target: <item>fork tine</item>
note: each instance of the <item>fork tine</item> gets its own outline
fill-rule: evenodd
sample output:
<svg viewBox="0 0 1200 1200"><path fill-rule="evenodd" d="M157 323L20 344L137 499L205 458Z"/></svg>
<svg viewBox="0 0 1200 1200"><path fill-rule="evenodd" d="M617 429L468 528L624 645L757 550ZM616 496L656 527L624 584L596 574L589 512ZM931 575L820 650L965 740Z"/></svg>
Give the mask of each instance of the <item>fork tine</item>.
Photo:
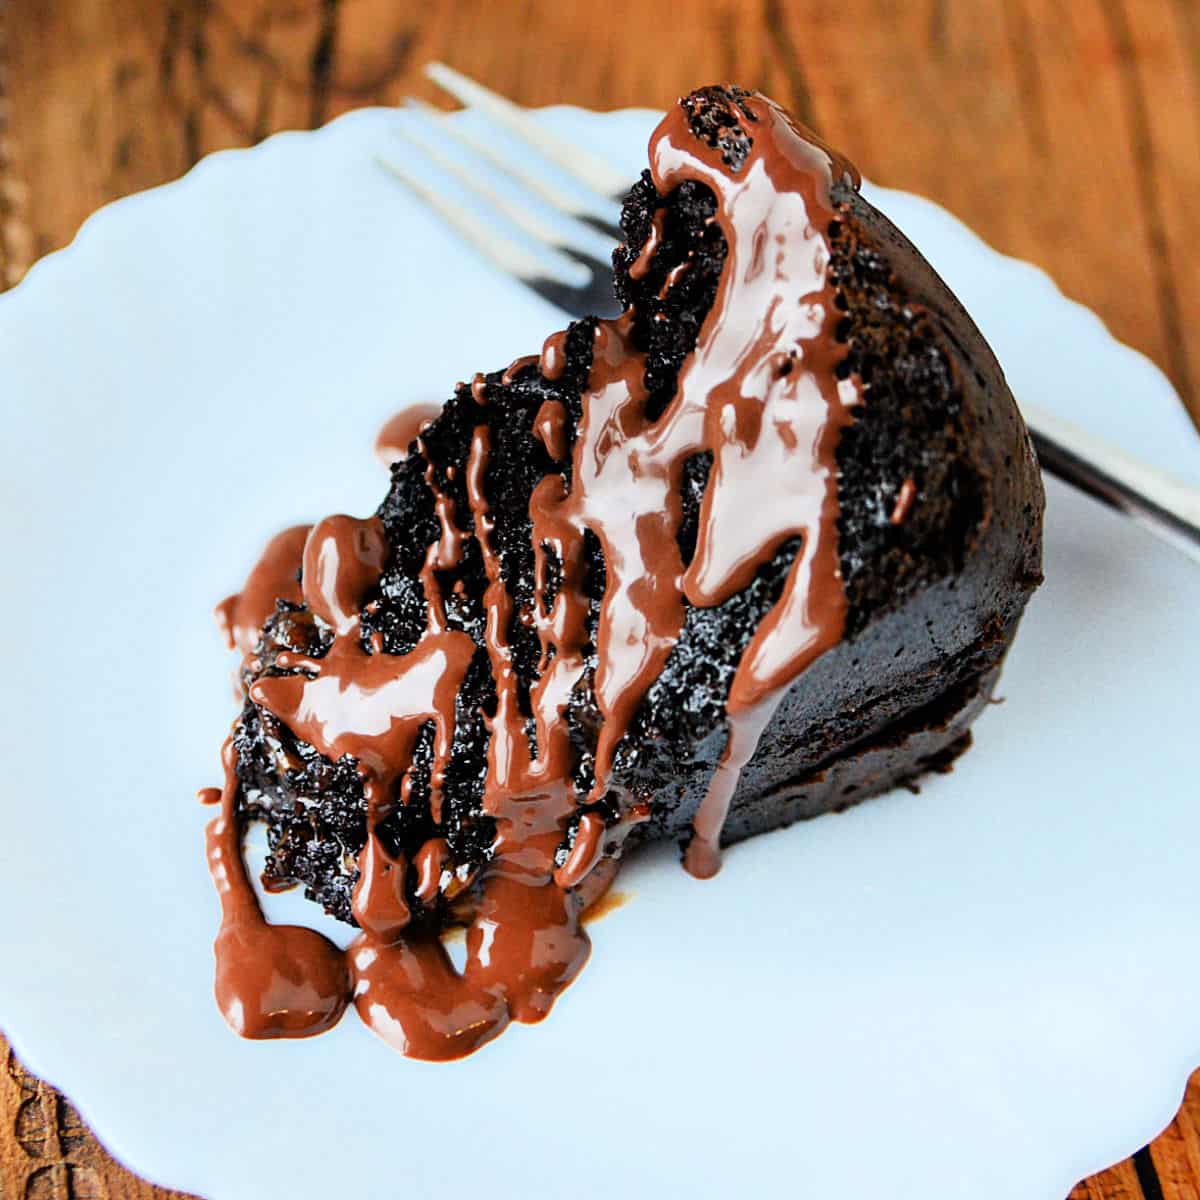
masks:
<svg viewBox="0 0 1200 1200"><path fill-rule="evenodd" d="M515 276L527 283L549 279L567 289L584 289L592 282L593 272L584 264L544 244L536 254L497 226L497 221L483 219L467 207L428 184L405 164L376 155L375 160L378 165L396 178L505 273Z"/></svg>
<svg viewBox="0 0 1200 1200"><path fill-rule="evenodd" d="M567 142L530 117L526 110L443 63L431 61L423 67L427 76L466 105L476 108L525 141L600 196L610 200L620 200L628 189L629 181L624 173L589 151Z"/></svg>
<svg viewBox="0 0 1200 1200"><path fill-rule="evenodd" d="M568 189L560 187L550 175L532 170L498 152L482 133L468 125L453 119L431 104L419 98L408 97L405 105L438 125L439 133L483 158L498 170L514 179L558 210L578 218L616 240L620 240L619 228L620 204L614 199L600 195L574 176L582 191Z"/></svg>
<svg viewBox="0 0 1200 1200"><path fill-rule="evenodd" d="M508 170L494 153L486 153L474 140L461 136L453 126L458 123L445 121L432 106L410 104L408 112L415 120L415 129L407 122L397 124L397 132L470 190L503 213L516 225L535 238L549 245L575 247L602 263L611 257L613 241L599 233L594 226L578 220L555 206L556 221L548 221L539 216L536 205L520 204L482 182L477 173L445 153L439 145L447 135L473 153L478 152L490 162L495 163L511 177L524 185L528 178Z"/></svg>

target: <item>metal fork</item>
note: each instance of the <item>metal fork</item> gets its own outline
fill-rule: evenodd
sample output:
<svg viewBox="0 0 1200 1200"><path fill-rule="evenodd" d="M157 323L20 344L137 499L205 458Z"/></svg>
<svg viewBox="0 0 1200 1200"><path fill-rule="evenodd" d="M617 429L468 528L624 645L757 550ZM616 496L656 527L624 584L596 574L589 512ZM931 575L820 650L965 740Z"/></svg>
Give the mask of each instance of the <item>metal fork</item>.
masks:
<svg viewBox="0 0 1200 1200"><path fill-rule="evenodd" d="M485 135L415 98L405 104L409 118L397 131L412 148L458 181L481 202L482 212L446 193L407 160L381 155L377 161L497 266L571 317L616 315L610 254L622 237L618 224L621 202L630 180L584 147L566 141L531 117L529 112L445 64L427 63L426 75L485 120L489 130L500 129L532 149L547 165L541 172L503 156ZM1111 444L1036 407L1022 403L1022 411L1040 461L1045 470L1133 520L1200 563L1200 492ZM508 181L509 191L499 189L476 169L482 161Z"/></svg>

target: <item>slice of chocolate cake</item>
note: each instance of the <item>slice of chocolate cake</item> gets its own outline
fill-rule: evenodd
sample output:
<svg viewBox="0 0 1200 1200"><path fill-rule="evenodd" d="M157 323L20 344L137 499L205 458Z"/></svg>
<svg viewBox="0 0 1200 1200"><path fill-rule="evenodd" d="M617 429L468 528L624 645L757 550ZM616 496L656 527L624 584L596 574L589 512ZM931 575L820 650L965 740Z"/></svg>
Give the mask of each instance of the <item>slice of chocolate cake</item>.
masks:
<svg viewBox="0 0 1200 1200"><path fill-rule="evenodd" d="M510 1019L539 1020L589 953L579 914L611 882L619 856L646 839L676 838L694 875L713 875L723 845L861 800L946 765L965 748L1040 571L1042 488L1027 436L998 364L963 309L903 235L858 195L856 171L762 95L711 87L682 99L652 135L649 169L627 198L615 266L622 317L579 321L547 339L541 352L462 385L392 467L392 487L377 514L363 521L339 516L277 538L246 591L222 609L244 652L245 703L227 748L221 816L209 828L210 859L226 913L217 943L219 1004L233 1027L247 1036L297 1036L331 1025L350 997L375 1031L413 1057L456 1058L495 1036ZM344 957L316 933L264 923L240 858L245 822L266 822L270 850L264 882L271 889L293 886L363 932ZM454 970L438 936L449 922L469 924L466 969Z"/></svg>

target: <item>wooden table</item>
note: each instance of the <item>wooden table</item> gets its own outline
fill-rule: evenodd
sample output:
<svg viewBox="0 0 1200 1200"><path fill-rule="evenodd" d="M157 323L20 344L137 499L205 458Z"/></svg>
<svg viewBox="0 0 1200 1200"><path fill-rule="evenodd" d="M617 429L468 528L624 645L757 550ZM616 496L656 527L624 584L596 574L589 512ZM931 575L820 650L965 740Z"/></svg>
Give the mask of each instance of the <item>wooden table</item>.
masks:
<svg viewBox="0 0 1200 1200"><path fill-rule="evenodd" d="M1000 249L1044 266L1068 294L1097 310L1117 336L1148 354L1171 377L1194 416L1200 416L1200 277L1193 260L1200 222L1200 0L672 0L669 19L641 0L526 0L0 0L0 284L14 285L37 257L69 241L87 213L115 197L176 177L210 149L251 144L277 129L314 126L356 105L393 104L409 93L441 100L419 71L423 61L439 57L524 103L662 107L697 84L727 79L763 89L790 106L880 183L921 192L944 204ZM135 1179L107 1158L66 1103L9 1059L0 1076L0 1196L7 1200L128 1200L169 1195ZM1148 1149L1077 1188L1072 1200L1196 1200L1200 1195L1200 1074L1176 1120Z"/></svg>

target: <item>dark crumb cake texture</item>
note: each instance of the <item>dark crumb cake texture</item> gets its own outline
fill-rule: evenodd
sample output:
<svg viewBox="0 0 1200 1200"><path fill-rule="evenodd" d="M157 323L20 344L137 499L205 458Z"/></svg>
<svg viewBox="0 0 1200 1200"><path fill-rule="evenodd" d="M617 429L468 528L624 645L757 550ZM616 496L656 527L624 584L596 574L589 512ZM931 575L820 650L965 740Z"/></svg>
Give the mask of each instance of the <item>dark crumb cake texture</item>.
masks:
<svg viewBox="0 0 1200 1200"><path fill-rule="evenodd" d="M365 871L391 871L387 903L403 911L388 935L432 939L450 921L479 922L491 875L501 874L514 817L495 797L497 742L519 730L530 780L549 756L562 774L542 882L584 904L602 890L620 853L649 838L679 839L698 875L715 870L715 847L850 804L948 765L966 746L1040 572L1042 493L1036 460L999 366L964 310L902 234L860 197L853 169L760 96L734 88L704 88L683 99L652 140L652 164L628 193L613 267L622 319L579 321L548 339L542 353L462 384L391 469L391 488L355 552L375 564L347 613L329 579L324 617L308 598L321 560L307 543L303 592L282 586L244 664L245 700L227 751L229 837L250 821L265 822L270 852L263 879L269 890L295 886L343 922L360 923ZM622 388L613 437L656 439L692 396L719 396L724 386L738 436L678 438L662 472L671 560L651 580L685 579L671 611L641 604L654 662L621 667L608 630L621 596L637 590L611 528L588 507L596 449L599 397ZM461 680L447 706L414 715L398 773L368 767L355 755L325 753L262 697L318 685L328 662L414 658L434 631ZM809 326L745 310L754 290L747 212L784 245L777 217L801 197L810 229ZM810 478L808 517L792 522L774 513L790 501L749 491L720 509L720 490L734 494L734 450L766 442L764 404L806 403L813 447L780 441L778 479ZM801 589L823 620L788 627L812 635L812 655L751 674L748 662L764 662L770 629ZM538 1019L577 967L573 960L524 1007L494 981L472 995L486 1021L524 1020ZM739 322L764 374L728 379L702 373ZM753 559L729 561L719 587L706 586L721 555L713 531L737 521L764 530ZM389 1039L419 1057L451 1057L475 1047L460 1040L432 1046L410 1036ZM774 297L803 309L778 281ZM573 519L571 537L546 534Z"/></svg>

